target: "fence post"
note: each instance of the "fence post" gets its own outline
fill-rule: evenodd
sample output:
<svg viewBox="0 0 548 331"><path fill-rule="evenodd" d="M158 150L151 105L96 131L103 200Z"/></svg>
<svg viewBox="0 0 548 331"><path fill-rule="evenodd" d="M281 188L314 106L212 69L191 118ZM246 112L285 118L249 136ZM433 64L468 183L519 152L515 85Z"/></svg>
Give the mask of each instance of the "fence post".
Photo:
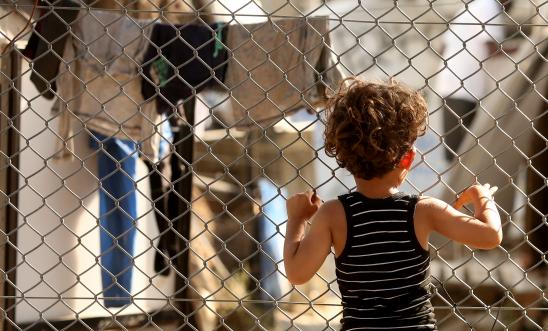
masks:
<svg viewBox="0 0 548 331"><path fill-rule="evenodd" d="M8 244L17 245L17 232L13 230L17 227L18 213L14 206L18 206L18 200L19 176L17 170L19 166L19 136L18 132L20 127L20 97L19 92L21 88L21 59L18 52L13 49L8 50L9 54L4 56L1 61L1 72L5 74L0 78L0 114L0 152L2 156L0 160L0 191L6 193L2 195L0 219L0 230L3 238L1 240L3 248L0 252L0 259L2 274L0 288L4 300L0 301L3 317L3 323L0 323L0 331L11 331L15 322L15 287L9 284L15 284L17 257L16 250ZM7 72L9 77L4 76Z"/></svg>

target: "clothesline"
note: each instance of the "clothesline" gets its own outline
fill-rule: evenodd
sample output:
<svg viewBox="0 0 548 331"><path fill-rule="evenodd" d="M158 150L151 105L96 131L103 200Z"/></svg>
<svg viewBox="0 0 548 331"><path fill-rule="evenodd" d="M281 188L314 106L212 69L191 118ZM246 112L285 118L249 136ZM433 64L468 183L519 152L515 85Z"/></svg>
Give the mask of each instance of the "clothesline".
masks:
<svg viewBox="0 0 548 331"><path fill-rule="evenodd" d="M218 13L200 12L198 8L196 12L185 12L159 9L157 10L132 9L124 8L116 9L100 8L84 7L80 8L55 6L56 10L98 11L113 12L121 12L125 14L137 13L141 14L145 13L156 14L175 14L183 16L194 16L197 18L201 17L214 16L238 18L251 18L253 17L275 19L299 19L314 18L314 16L306 15L282 15L265 13L264 15L260 14ZM374 19L367 20L357 19L348 19L338 15L332 11L330 12L338 17L328 17L327 21L336 21L342 24L347 23L380 24L390 24L407 25L411 26L416 25L441 25L464 26L474 25L487 26L527 27L544 26L548 26L548 23L544 24L534 23L504 23L456 22L454 23L450 21L436 22L428 21L427 17L422 21L416 21L405 20L405 21ZM32 8L32 5L18 5L17 8ZM50 9L50 6L37 6L36 9ZM0 3L0 6L14 6L10 4ZM363 8L366 9L377 10L383 8ZM328 16L331 13L321 13ZM396 8L402 8L401 5ZM396 7L387 7L387 9Z"/></svg>
<svg viewBox="0 0 548 331"><path fill-rule="evenodd" d="M465 2L461 0L444 2L437 0L432 0L427 3L423 4L399 3L394 6L382 6L370 7L364 8L370 10L382 10L396 8L422 8L429 7L427 8L441 7L461 5L465 5ZM333 7L341 7L335 3L330 4L326 4L326 8L333 10ZM128 9L128 12L132 11L147 12L155 12L151 10L132 9ZM28 4L21 4L16 7L32 7L32 5ZM0 6L5 5L12 5L14 4L0 3ZM526 8L528 7L522 6L517 6L514 8ZM40 7L44 7L48 8L50 6L37 6ZM352 4L355 8L355 4L353 1ZM195 9L200 11L200 8Z"/></svg>

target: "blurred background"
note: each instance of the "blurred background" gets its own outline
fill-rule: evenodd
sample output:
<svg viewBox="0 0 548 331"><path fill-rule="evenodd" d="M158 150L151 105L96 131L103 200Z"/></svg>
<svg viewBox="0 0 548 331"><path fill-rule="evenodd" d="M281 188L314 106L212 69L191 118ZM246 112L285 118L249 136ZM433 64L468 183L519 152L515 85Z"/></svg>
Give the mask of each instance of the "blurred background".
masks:
<svg viewBox="0 0 548 331"><path fill-rule="evenodd" d="M282 258L286 197L300 191L314 188L325 201L355 189L354 178L323 152L323 104L312 104L316 85L333 94L336 84L329 79L354 75L381 82L391 77L423 92L429 107L428 131L416 143L418 155L402 191L433 196L452 202L460 191L479 180L500 187L495 197L503 221L504 243L492 251L477 251L436 236L431 239L432 277L437 290L433 300L439 330L548 330L547 263L547 90L548 4L535 0L446 0L356 1L261 0L15 1L0 1L1 81L0 153L1 289L2 330L118 330L337 330L342 316L332 257L327 259L320 271L308 284L294 287L285 279ZM191 87L190 98L183 97L158 119L147 118L147 99L132 93L129 86L147 70L135 43L155 43L148 26L160 24L169 27L208 26L227 55L226 77L214 88ZM103 219L117 212L129 216L134 245L124 253L129 277L123 288L130 300L122 305L109 305L105 279L105 259ZM296 48L298 37L314 45L295 61L313 69L307 90L296 84L298 106L283 104L275 86L296 81L278 62L285 47ZM115 129L100 134L137 144L123 160L109 155L118 168L103 177L101 158L107 146L89 144L102 115ZM265 121L243 98L254 93L271 102L272 117ZM229 72L241 63L246 83L270 85L258 93L244 84L229 85ZM105 184L119 170L132 187L118 198ZM275 49L259 31L262 25L286 35L288 45ZM129 123L137 118L153 128L151 135L140 139L145 124L133 135ZM142 148L152 138L161 150L159 160L151 160ZM40 56L27 54L33 35L46 46ZM276 25L281 20L300 20L305 23L290 31ZM323 32L304 27L315 17L327 22ZM72 54L57 51L58 44L81 43ZM159 215L160 202L166 196L168 208L175 209L174 214ZM171 165L171 177L151 176L162 173L162 159ZM79 77L79 61L96 71ZM212 25L228 26L229 37L219 35ZM85 108L86 102L95 114L79 115L74 107ZM48 27L52 20L66 27L56 34ZM121 163L135 157L135 169L131 173ZM137 32L131 36L116 24L122 22ZM156 98L170 100L166 90L156 90ZM246 54L258 54L257 62L244 62ZM109 195L114 202L109 211L102 208ZM50 67L61 68L50 78L44 77ZM121 78L116 67L133 68ZM238 28L243 37L238 43L231 39ZM132 212L121 203L132 196ZM311 61L317 48L322 52L316 64ZM172 74L181 78L186 63ZM123 119L117 112L126 106L129 110ZM211 79L220 66L205 72ZM83 16L99 27L82 24ZM99 15L115 15L108 23ZM261 70L272 63L279 68Z"/></svg>

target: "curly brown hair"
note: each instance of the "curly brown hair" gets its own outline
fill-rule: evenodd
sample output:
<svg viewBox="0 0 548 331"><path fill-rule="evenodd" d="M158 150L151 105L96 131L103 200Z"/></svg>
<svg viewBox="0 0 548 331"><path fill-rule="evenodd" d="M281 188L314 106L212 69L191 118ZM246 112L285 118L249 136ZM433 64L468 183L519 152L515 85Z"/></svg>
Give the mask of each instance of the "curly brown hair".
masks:
<svg viewBox="0 0 548 331"><path fill-rule="evenodd" d="M354 176L367 180L382 176L395 168L407 152L411 150L416 139L425 133L428 112L426 102L420 93L401 84L392 79L385 83L367 82L351 76L342 82L337 93L329 98L326 113L325 148L327 155L336 158L338 165L350 171Z"/></svg>

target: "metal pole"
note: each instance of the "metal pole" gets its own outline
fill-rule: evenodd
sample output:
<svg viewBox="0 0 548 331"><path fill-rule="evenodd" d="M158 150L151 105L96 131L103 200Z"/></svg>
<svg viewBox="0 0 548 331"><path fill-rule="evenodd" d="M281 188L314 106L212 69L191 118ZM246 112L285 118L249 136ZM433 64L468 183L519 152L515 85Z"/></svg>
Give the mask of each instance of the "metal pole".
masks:
<svg viewBox="0 0 548 331"><path fill-rule="evenodd" d="M4 315L3 322L0 327L0 331L9 331L14 330L15 317L16 293L15 289L17 257L16 249L11 246L17 245L17 231L18 213L15 207L18 205L19 176L17 170L19 166L19 137L18 133L20 126L20 97L19 92L21 88L21 59L18 52L11 50L5 60L2 61L2 70L4 78L2 84L2 94L7 90L7 102L2 102L1 109L2 115L0 119L0 125L2 137L1 151L5 156L2 162L2 173L5 167L5 187L1 188L6 193L5 203L2 201L2 219L0 223L2 232L8 234L2 239L4 264L2 268L2 278L3 287L2 292L4 297L2 308Z"/></svg>

